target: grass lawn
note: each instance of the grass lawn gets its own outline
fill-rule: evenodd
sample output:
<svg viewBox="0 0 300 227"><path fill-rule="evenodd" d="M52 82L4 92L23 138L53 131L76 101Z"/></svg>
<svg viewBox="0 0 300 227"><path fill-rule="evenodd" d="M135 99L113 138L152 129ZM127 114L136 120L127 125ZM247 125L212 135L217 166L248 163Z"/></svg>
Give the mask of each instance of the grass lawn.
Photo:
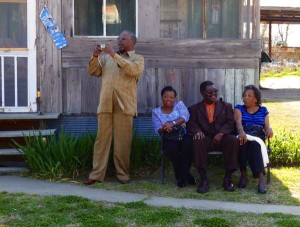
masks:
<svg viewBox="0 0 300 227"><path fill-rule="evenodd" d="M216 162L209 168L208 172L210 184L210 188L209 192L203 195L196 192L196 186L189 186L185 188L178 188L176 187L172 169L167 172L166 181L163 186L160 182L160 175L159 170L152 175L142 176L137 176L133 177L131 183L126 185L121 185L116 182L115 178L110 178L106 179L105 183L97 184L92 187L113 190L118 190L130 192L145 193L150 195L169 196L184 198L209 199L213 200L232 201L250 203L275 204L296 205L300 205L300 167L275 167L271 169L271 184L267 186L268 191L266 195L261 195L257 193L257 180L252 178L251 171L248 171L248 186L244 189L238 189L232 193L224 191L222 186L223 172L222 168L216 167L222 165L221 160L213 158L211 162ZM270 113L270 122L275 134L284 130L300 134L300 101L294 101L292 102L265 102L263 103L268 109ZM240 178L238 170L232 177L236 186ZM194 176L199 179L197 172L193 167L192 171Z"/></svg>
<svg viewBox="0 0 300 227"><path fill-rule="evenodd" d="M32 226L107 226L111 227L128 226L207 226L211 227L220 226L226 226L230 227L239 226L300 226L300 216L288 215L276 213L266 214L241 213L221 211L216 210L212 211L195 210L182 208L178 209L162 207L151 207L141 202L121 204L116 204L97 202L82 198L73 196L35 196L19 194L0 193L0 227L9 226L23 227Z"/></svg>
<svg viewBox="0 0 300 227"><path fill-rule="evenodd" d="M285 102L264 102L263 105L267 107L269 112L270 118L270 123L274 131L274 133L279 132L283 130L290 131L294 133L300 134L300 100L291 100L293 101Z"/></svg>
<svg viewBox="0 0 300 227"><path fill-rule="evenodd" d="M0 197L0 227L9 226L296 226L300 226L300 216L286 215L277 213L265 214L239 213L213 210L209 211L186 209L161 208L148 206L141 202L136 203L116 204L96 202L73 196L53 196L47 197L5 193L1 192ZM161 196L228 201L233 201L246 203L300 205L300 167L275 167L271 169L271 184L267 186L268 194L262 195L257 193L257 180L253 179L249 170L248 175L248 184L246 189L237 189L233 192L225 192L222 187L223 171L221 167L222 161L215 157L210 159L211 166L208 171L210 186L209 192L205 194L196 193L197 185L189 185L184 188L176 188L172 168L168 169L166 173L165 184L160 184L160 174L159 170L153 174L141 176L133 176L130 184L122 185L117 182L114 177L106 179L105 183L98 183L90 187L111 190L116 190ZM284 130L300 134L300 101L294 100L290 102L264 102L270 113L270 122L276 135ZM239 179L239 172L233 174L234 183L237 184ZM194 167L192 172L198 181L200 179ZM83 178L73 183L82 185ZM61 181L69 181L68 178Z"/></svg>

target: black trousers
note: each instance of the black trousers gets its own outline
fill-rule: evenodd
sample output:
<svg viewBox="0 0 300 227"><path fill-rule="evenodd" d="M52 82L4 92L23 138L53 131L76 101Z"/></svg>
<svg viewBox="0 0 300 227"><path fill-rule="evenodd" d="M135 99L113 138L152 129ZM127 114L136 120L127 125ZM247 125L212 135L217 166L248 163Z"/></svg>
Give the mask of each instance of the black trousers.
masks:
<svg viewBox="0 0 300 227"><path fill-rule="evenodd" d="M259 173L264 173L263 159L262 157L260 144L258 142L254 141L247 141L247 143L241 146L241 148L239 154L239 161L240 169L242 170L246 170L246 166L248 162L250 167L254 178L257 178Z"/></svg>
<svg viewBox="0 0 300 227"><path fill-rule="evenodd" d="M188 135L184 135L182 139L182 140L177 141L171 140L163 140L163 146L164 152L167 158L172 162L174 170L174 173L176 180L184 183L186 181L189 174L190 169L193 158L192 145L192 139L193 138Z"/></svg>

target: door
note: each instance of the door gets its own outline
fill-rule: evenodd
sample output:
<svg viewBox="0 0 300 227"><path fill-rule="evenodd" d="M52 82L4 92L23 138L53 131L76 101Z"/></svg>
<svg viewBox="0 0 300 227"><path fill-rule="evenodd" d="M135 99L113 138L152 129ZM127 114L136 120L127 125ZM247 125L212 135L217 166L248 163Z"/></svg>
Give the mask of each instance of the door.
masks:
<svg viewBox="0 0 300 227"><path fill-rule="evenodd" d="M0 0L0 81L0 112L37 112L37 106L36 99L37 95L36 62L36 48L35 44L36 34L36 0Z"/></svg>

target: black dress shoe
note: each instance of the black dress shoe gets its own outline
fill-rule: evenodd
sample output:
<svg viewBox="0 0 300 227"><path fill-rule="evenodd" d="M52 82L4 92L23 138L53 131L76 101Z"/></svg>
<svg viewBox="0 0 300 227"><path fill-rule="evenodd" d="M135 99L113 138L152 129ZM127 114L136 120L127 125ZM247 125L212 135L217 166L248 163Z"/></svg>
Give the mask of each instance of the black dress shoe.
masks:
<svg viewBox="0 0 300 227"><path fill-rule="evenodd" d="M194 177L189 173L188 177L187 178L188 183L191 185L196 185L196 181Z"/></svg>
<svg viewBox="0 0 300 227"><path fill-rule="evenodd" d="M223 186L225 191L231 192L235 190L234 186L232 182L232 179L228 177L227 177L225 178L224 178L223 182Z"/></svg>
<svg viewBox="0 0 300 227"><path fill-rule="evenodd" d="M98 182L100 181L98 181L93 179L89 179L83 183L86 185L92 185Z"/></svg>
<svg viewBox="0 0 300 227"><path fill-rule="evenodd" d="M240 188L246 188L247 184L247 180L245 179L240 179L238 186Z"/></svg>
<svg viewBox="0 0 300 227"><path fill-rule="evenodd" d="M260 187L258 184L258 193L262 194L266 194L267 190L265 187Z"/></svg>
<svg viewBox="0 0 300 227"><path fill-rule="evenodd" d="M200 193L204 193L208 192L209 188L209 184L207 179L203 180L200 180L199 185L197 189L197 192Z"/></svg>

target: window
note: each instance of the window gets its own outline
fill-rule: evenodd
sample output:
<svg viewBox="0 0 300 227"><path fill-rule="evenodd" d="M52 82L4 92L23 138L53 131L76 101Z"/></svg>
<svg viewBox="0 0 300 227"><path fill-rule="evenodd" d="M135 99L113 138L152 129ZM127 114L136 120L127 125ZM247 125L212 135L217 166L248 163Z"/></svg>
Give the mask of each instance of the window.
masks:
<svg viewBox="0 0 300 227"><path fill-rule="evenodd" d="M17 1L10 1L0 1L0 22L1 20L0 27L0 48L27 48L27 6L26 1L21 0Z"/></svg>
<svg viewBox="0 0 300 227"><path fill-rule="evenodd" d="M239 0L208 0L160 0L160 38L176 38L180 39L189 38L238 38L238 32Z"/></svg>
<svg viewBox="0 0 300 227"><path fill-rule="evenodd" d="M74 0L74 19L75 35L82 36L118 36L122 30L128 30L132 31L136 33L136 0Z"/></svg>

